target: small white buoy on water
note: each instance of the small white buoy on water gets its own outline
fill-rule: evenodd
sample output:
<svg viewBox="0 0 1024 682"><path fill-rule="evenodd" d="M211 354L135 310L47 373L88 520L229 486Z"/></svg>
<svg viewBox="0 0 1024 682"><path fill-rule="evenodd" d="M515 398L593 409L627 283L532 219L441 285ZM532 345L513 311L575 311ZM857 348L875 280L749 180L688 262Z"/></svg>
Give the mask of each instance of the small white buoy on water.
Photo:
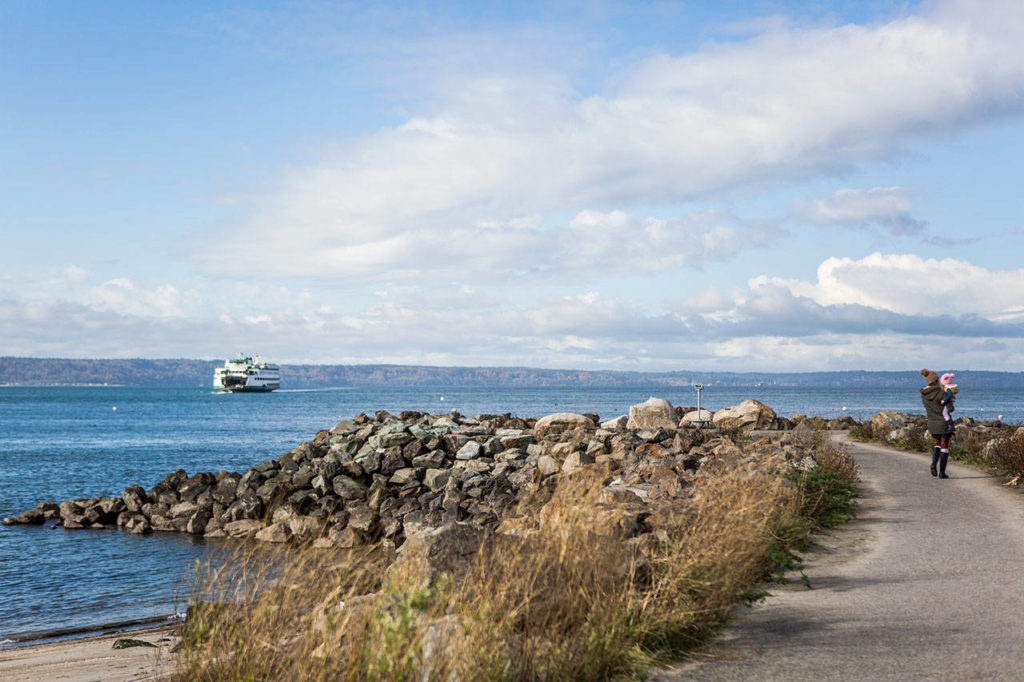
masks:
<svg viewBox="0 0 1024 682"><path fill-rule="evenodd" d="M1003 418L1003 415L1001 414L997 416L997 418L1000 422Z"/></svg>
<svg viewBox="0 0 1024 682"><path fill-rule="evenodd" d="M444 401L446 397L442 396L440 397L440 401Z"/></svg>
<svg viewBox="0 0 1024 682"><path fill-rule="evenodd" d="M112 409L112 411L117 411L118 408L115 406L113 406Z"/></svg>
<svg viewBox="0 0 1024 682"><path fill-rule="evenodd" d="M842 411L847 411L847 406L842 406Z"/></svg>

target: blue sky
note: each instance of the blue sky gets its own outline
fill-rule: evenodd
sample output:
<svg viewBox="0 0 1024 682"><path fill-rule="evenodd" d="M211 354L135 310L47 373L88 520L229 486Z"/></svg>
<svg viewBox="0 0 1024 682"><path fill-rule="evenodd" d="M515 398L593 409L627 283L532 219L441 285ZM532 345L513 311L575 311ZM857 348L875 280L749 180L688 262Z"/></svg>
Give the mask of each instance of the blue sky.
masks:
<svg viewBox="0 0 1024 682"><path fill-rule="evenodd" d="M1024 360L1024 195L1019 188L1024 162L1024 6L1014 2L822 2L249 3L5 2L0 15L0 355L51 357L223 357L245 350L282 362L496 365L647 370L691 369L753 371L950 368L1019 370Z"/></svg>

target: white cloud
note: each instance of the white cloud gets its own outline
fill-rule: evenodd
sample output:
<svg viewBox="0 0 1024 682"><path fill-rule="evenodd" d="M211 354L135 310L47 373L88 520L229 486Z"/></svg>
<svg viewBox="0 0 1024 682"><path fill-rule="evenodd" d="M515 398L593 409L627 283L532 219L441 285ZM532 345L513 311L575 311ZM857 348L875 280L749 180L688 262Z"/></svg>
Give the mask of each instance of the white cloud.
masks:
<svg viewBox="0 0 1024 682"><path fill-rule="evenodd" d="M563 351L575 349L587 350L591 350L596 346L593 340L581 338L574 335L567 335L559 339L554 339L548 342L547 347L555 351Z"/></svg>
<svg viewBox="0 0 1024 682"><path fill-rule="evenodd" d="M167 284L150 289L139 287L133 280L126 278L115 278L88 289L76 301L84 306L98 310L110 311L117 314L145 317L182 317L185 313L185 296L175 286ZM86 275L82 272L73 274L70 281L81 281Z"/></svg>
<svg viewBox="0 0 1024 682"><path fill-rule="evenodd" d="M996 368L1014 372L1024 359L1024 354L1015 343L1012 347L982 339L926 337L881 332L859 335L853 343L848 336L827 333L796 339L785 336L756 336L731 339L714 345L714 359L707 363L748 372L755 366L760 371L915 370L922 366ZM756 365L750 361L757 357Z"/></svg>
<svg viewBox="0 0 1024 682"><path fill-rule="evenodd" d="M762 244L779 232L773 226L740 221L733 217L714 211L695 213L679 219L667 220L650 217L642 220L622 211L609 212L583 211L574 217L561 235L562 247L553 259L553 267L578 273L627 274L649 273L696 267L723 260L746 248Z"/></svg>
<svg viewBox="0 0 1024 682"><path fill-rule="evenodd" d="M31 316L45 316L55 303L71 305L105 314L154 318L175 318L184 316L199 303L199 293L193 288L184 289L171 284L144 285L123 276L97 282L95 275L80 267L72 265L61 269L0 279L0 297L18 301Z"/></svg>
<svg viewBox="0 0 1024 682"><path fill-rule="evenodd" d="M436 271L432 263L458 264L465 278L524 270L544 233L572 228L514 227L525 216L540 216L539 225L557 225L552 216L618 209L635 214L637 205L693 199L722 188L813 174L897 152L916 135L946 132L985 121L1024 104L1024 7L1015 2L951 3L882 25L802 29L773 24L749 40L709 46L690 55L650 57L618 75L616 89L584 98L561 89L559 79L481 76L444 100L436 113L410 118L405 124L336 145L316 164L287 171L279 187L238 228L232 243L238 257L207 259L209 269L237 274L336 277L416 277ZM712 227L703 251L731 253L743 240ZM833 196L831 210L848 214L872 196ZM690 267L694 261L685 254L667 254L665 267ZM597 275L609 263L598 260L588 272Z"/></svg>
<svg viewBox="0 0 1024 682"><path fill-rule="evenodd" d="M618 210L609 212L581 211L567 221L566 225L548 228L531 218L514 219L504 223L492 220L469 225L420 225L402 234L382 235L369 231L351 240L311 249L302 266L302 274L352 282L377 281L435 284L440 281L476 282L591 279L598 276L631 275L697 267L726 259L747 248L763 245L779 231L766 222L744 221L720 211L702 211L671 219L637 216ZM282 233L274 247L266 247L265 252L298 257L297 251L289 251L290 237ZM274 267L260 263L255 271L263 272Z"/></svg>
<svg viewBox="0 0 1024 682"><path fill-rule="evenodd" d="M850 304L906 315L960 315L973 314L990 320L1020 320L1019 310L1024 302L1024 270L992 271L965 261L953 259L927 259L911 254L887 254L875 253L861 259L829 258L818 267L816 283L761 276L750 280L751 290L769 286L777 286L826 306Z"/></svg>
<svg viewBox="0 0 1024 682"><path fill-rule="evenodd" d="M733 298L717 287L709 287L683 300L676 302L672 305L672 310L684 316L699 314L709 315L731 309L733 305Z"/></svg>
<svg viewBox="0 0 1024 682"><path fill-rule="evenodd" d="M913 201L906 189L891 188L853 189L841 189L829 197L808 202L794 204L789 211L791 217L823 225L838 225L864 228L879 226L892 235L902 235L922 232L925 223L913 217Z"/></svg>

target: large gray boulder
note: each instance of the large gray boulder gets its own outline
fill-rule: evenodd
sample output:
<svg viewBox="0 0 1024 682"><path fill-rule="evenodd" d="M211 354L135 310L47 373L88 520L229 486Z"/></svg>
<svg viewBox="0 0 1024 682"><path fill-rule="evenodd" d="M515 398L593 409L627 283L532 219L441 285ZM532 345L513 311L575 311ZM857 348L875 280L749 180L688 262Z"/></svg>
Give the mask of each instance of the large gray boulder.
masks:
<svg viewBox="0 0 1024 682"><path fill-rule="evenodd" d="M404 560L413 557L425 559L432 575L447 573L457 575L464 571L473 557L490 534L478 525L470 523L457 522L438 527L431 527L420 524L405 524L404 528L406 539L398 555Z"/></svg>
<svg viewBox="0 0 1024 682"><path fill-rule="evenodd" d="M537 439L542 438L549 433L558 433L578 428L591 428L595 426L594 422L589 418L581 414L573 413L556 413L539 418L534 427L534 432Z"/></svg>
<svg viewBox="0 0 1024 682"><path fill-rule="evenodd" d="M242 520L233 521L226 523L223 527L223 531L227 536L235 538L248 538L253 536L264 527L263 523L259 521L251 519L240 519Z"/></svg>
<svg viewBox="0 0 1024 682"><path fill-rule="evenodd" d="M404 445L416 439L408 430L407 424L399 423L384 425L376 434L368 439L368 443L375 448L385 448Z"/></svg>
<svg viewBox="0 0 1024 682"><path fill-rule="evenodd" d="M138 485L132 485L126 489L122 494L122 498L129 512L138 513L149 500L144 489Z"/></svg>
<svg viewBox="0 0 1024 682"><path fill-rule="evenodd" d="M450 470L437 468L427 468L424 474L423 482L426 487L433 492L437 492L443 490L451 474Z"/></svg>
<svg viewBox="0 0 1024 682"><path fill-rule="evenodd" d="M52 502L45 502L38 505L32 510L26 512L15 517L17 523L36 525L41 524L48 520L60 518L60 506Z"/></svg>
<svg viewBox="0 0 1024 682"><path fill-rule="evenodd" d="M315 539L319 537L325 527L325 523L322 519L310 516L298 516L287 519L288 527L292 539L298 541L306 541Z"/></svg>
<svg viewBox="0 0 1024 682"><path fill-rule="evenodd" d="M290 538L290 531L286 522L279 522L263 528L254 534L255 539L262 542L275 543L284 543Z"/></svg>
<svg viewBox="0 0 1024 682"><path fill-rule="evenodd" d="M985 443L982 447L978 455L979 459L984 462L990 463L994 461L998 452L1008 444L1010 439L1004 438L993 438Z"/></svg>
<svg viewBox="0 0 1024 682"><path fill-rule="evenodd" d="M621 415L621 416L605 421L600 424L601 428L610 431L618 431L626 428L630 417L627 415Z"/></svg>
<svg viewBox="0 0 1024 682"><path fill-rule="evenodd" d="M906 418L902 413L895 411L882 411L875 414L870 421L872 434L878 435L885 432L904 427L906 423Z"/></svg>
<svg viewBox="0 0 1024 682"><path fill-rule="evenodd" d="M715 412L713 419L714 424L722 429L768 429L772 427L777 415L770 407L756 400L746 400L738 405L722 409Z"/></svg>
<svg viewBox="0 0 1024 682"><path fill-rule="evenodd" d="M629 416L626 428L633 429L654 430L660 428L671 430L677 430L679 419L674 408L667 399L651 397L643 403L632 405L629 410Z"/></svg>
<svg viewBox="0 0 1024 682"><path fill-rule="evenodd" d="M205 533L208 524L212 516L209 512L203 509L199 509L191 516L185 528L185 532L195 535L201 535Z"/></svg>
<svg viewBox="0 0 1024 682"><path fill-rule="evenodd" d="M461 460L469 460L479 458L483 453L483 448L480 443L471 440L466 442L457 452L454 459Z"/></svg>
<svg viewBox="0 0 1024 682"><path fill-rule="evenodd" d="M541 455L538 459L536 465L538 470L543 477L545 477L558 473L560 466L557 460L553 457L549 455Z"/></svg>
<svg viewBox="0 0 1024 682"><path fill-rule="evenodd" d="M711 411L703 409L687 412L682 418L680 422L680 426L684 426L699 423L709 423L713 421L714 413Z"/></svg>

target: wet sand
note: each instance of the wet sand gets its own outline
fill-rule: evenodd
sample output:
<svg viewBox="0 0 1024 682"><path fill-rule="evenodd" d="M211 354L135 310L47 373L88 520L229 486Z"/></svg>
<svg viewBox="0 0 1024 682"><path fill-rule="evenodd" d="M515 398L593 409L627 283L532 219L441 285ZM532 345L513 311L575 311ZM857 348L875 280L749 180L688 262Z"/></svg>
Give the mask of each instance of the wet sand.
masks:
<svg viewBox="0 0 1024 682"><path fill-rule="evenodd" d="M176 625L165 625L149 629L125 631L78 639L47 643L0 651L0 679L10 682L59 680L67 682L124 682L136 680L163 680L174 667L176 656L169 651L180 640L171 633ZM139 639L156 645L156 647L139 646L122 649L112 649L113 642L123 638Z"/></svg>

